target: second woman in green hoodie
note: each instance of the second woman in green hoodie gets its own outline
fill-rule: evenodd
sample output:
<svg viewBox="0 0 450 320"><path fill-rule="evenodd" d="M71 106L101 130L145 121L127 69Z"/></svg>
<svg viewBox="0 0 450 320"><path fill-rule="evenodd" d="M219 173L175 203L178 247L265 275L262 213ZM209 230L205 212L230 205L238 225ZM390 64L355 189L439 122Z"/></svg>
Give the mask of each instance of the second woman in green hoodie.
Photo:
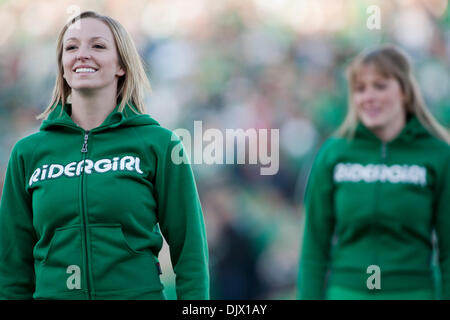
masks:
<svg viewBox="0 0 450 320"><path fill-rule="evenodd" d="M175 149L177 159L184 156L180 140L144 113L143 92L147 79L138 54L130 37L120 24L111 18L87 11L68 23L60 33L57 49L58 73L52 102L40 117L44 119L40 131L19 141L13 149L8 166L0 208L0 299L164 299L158 255L163 243L163 234L169 246L171 260L176 278L177 299L209 299L208 249L202 211L192 171L188 163L171 160Z"/></svg>
<svg viewBox="0 0 450 320"><path fill-rule="evenodd" d="M432 299L436 297L432 266L433 248L437 242L441 279L438 285L442 290L442 298L450 299L450 203L448 199L450 192L450 138L448 132L438 124L425 107L416 84L406 55L396 47L388 46L363 53L354 60L348 70L350 104L348 114L336 137L327 140L317 155L308 183L305 200L306 217L299 272L299 299Z"/></svg>

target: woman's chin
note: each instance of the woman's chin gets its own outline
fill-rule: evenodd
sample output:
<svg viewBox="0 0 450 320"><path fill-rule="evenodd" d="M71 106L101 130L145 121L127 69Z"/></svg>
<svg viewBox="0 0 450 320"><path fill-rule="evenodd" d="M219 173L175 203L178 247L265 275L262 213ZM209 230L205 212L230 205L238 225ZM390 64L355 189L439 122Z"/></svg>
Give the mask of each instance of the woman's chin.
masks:
<svg viewBox="0 0 450 320"><path fill-rule="evenodd" d="M362 122L366 127L367 128L371 130L376 130L382 128L384 125L383 121L379 120L381 119L368 118L364 118L363 120L362 118Z"/></svg>
<svg viewBox="0 0 450 320"><path fill-rule="evenodd" d="M99 86L91 85L82 85L78 86L72 87L72 91L75 91L79 93L79 94L88 95L95 93L96 91L100 89L100 87Z"/></svg>

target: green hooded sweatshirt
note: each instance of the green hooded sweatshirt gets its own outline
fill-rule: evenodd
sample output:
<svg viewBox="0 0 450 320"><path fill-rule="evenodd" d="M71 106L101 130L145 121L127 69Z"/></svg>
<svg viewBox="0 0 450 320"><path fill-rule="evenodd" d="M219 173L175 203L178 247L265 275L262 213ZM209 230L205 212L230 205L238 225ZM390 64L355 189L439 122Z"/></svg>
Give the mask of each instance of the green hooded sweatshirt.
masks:
<svg viewBox="0 0 450 320"><path fill-rule="evenodd" d="M0 299L149 299L162 297L161 271L157 257L163 243L162 234L169 245L171 261L176 278L177 299L209 299L208 249L202 211L192 171L188 163L172 161L172 152L177 160L184 157L181 140L147 115L134 113L128 104L122 113L116 107L100 126L87 132L75 124L70 117L71 105L67 104L63 111L60 104L42 124L40 131L21 140L14 146L8 166L0 208Z"/></svg>
<svg viewBox="0 0 450 320"><path fill-rule="evenodd" d="M299 272L299 299L324 299L327 285L374 292L378 290L389 292L418 289L432 289L434 283L432 268L433 244L432 235L434 229L438 241L439 265L442 276L441 282L442 298L450 299L450 200L450 147L445 143L431 136L420 123L415 116L411 116L402 132L392 142L384 143L360 123L353 139L332 137L325 142L317 156L310 175L305 197L305 223Z"/></svg>

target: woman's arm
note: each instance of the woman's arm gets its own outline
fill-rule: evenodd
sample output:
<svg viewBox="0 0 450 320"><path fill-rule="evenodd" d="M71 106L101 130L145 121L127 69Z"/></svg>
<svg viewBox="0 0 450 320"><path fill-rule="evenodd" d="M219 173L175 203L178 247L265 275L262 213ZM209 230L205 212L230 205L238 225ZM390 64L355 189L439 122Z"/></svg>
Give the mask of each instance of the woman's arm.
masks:
<svg viewBox="0 0 450 320"><path fill-rule="evenodd" d="M167 151L158 160L155 184L156 188L159 223L163 234L169 246L171 259L176 277L176 291L178 299L209 299L209 276L207 240L201 205L192 171L189 163L175 164L170 157L174 146L183 153L182 142L178 139L170 142Z"/></svg>
<svg viewBox="0 0 450 320"><path fill-rule="evenodd" d="M26 181L23 158L19 155L17 144L12 152L6 173L5 180L0 206L0 299L31 299L35 286L33 248L36 241L32 221L32 211L31 198L26 189Z"/></svg>
<svg viewBox="0 0 450 320"><path fill-rule="evenodd" d="M325 289L325 279L328 267L331 244L331 239L334 228L333 191L333 168L326 163L325 159L327 155L327 147L325 144L321 149L314 162L308 181L305 197L305 226L303 236L302 248L298 280L298 299L324 299Z"/></svg>
<svg viewBox="0 0 450 320"><path fill-rule="evenodd" d="M438 240L439 262L442 285L441 283L442 294L441 299L450 299L450 203L449 199L450 195L450 157L447 157L444 173L439 178L439 186L437 189L437 193L435 207L435 214L436 220L435 227Z"/></svg>

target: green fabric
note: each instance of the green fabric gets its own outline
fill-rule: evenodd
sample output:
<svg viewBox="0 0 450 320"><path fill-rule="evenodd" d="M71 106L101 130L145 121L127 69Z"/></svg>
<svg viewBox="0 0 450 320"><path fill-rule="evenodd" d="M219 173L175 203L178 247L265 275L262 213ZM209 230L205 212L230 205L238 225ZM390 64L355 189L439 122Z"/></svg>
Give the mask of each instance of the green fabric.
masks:
<svg viewBox="0 0 450 320"><path fill-rule="evenodd" d="M438 239L439 265L442 275L439 285L444 300L450 298L450 203L447 198L450 193L450 147L445 143L431 136L415 117L411 117L398 137L388 143L383 143L360 123L353 139L333 137L325 142L317 156L311 172L305 197L305 212L306 216L298 281L298 298L303 299L324 299L326 285L342 286L357 290L367 290L368 266L375 265L380 268L382 288L386 291L428 289L433 287L432 256L433 252L432 231L435 230Z"/></svg>
<svg viewBox="0 0 450 320"><path fill-rule="evenodd" d="M118 112L118 105L101 125L87 133L70 119L71 105L58 106L43 123L40 131L21 140L14 146L8 166L0 208L0 299L149 299L163 297L157 258L163 242L163 235L169 245L171 261L176 275L176 291L178 299L209 299L208 251L202 211L192 171L188 163L175 164L170 158L173 149L183 156L182 144L179 139L148 116L134 113L128 105L123 112Z"/></svg>
<svg viewBox="0 0 450 320"><path fill-rule="evenodd" d="M329 300L434 300L435 296L433 290L427 289L422 290L402 291L397 291L371 290L366 289L365 291L356 290L338 286L333 286L328 288L326 294L326 299Z"/></svg>

